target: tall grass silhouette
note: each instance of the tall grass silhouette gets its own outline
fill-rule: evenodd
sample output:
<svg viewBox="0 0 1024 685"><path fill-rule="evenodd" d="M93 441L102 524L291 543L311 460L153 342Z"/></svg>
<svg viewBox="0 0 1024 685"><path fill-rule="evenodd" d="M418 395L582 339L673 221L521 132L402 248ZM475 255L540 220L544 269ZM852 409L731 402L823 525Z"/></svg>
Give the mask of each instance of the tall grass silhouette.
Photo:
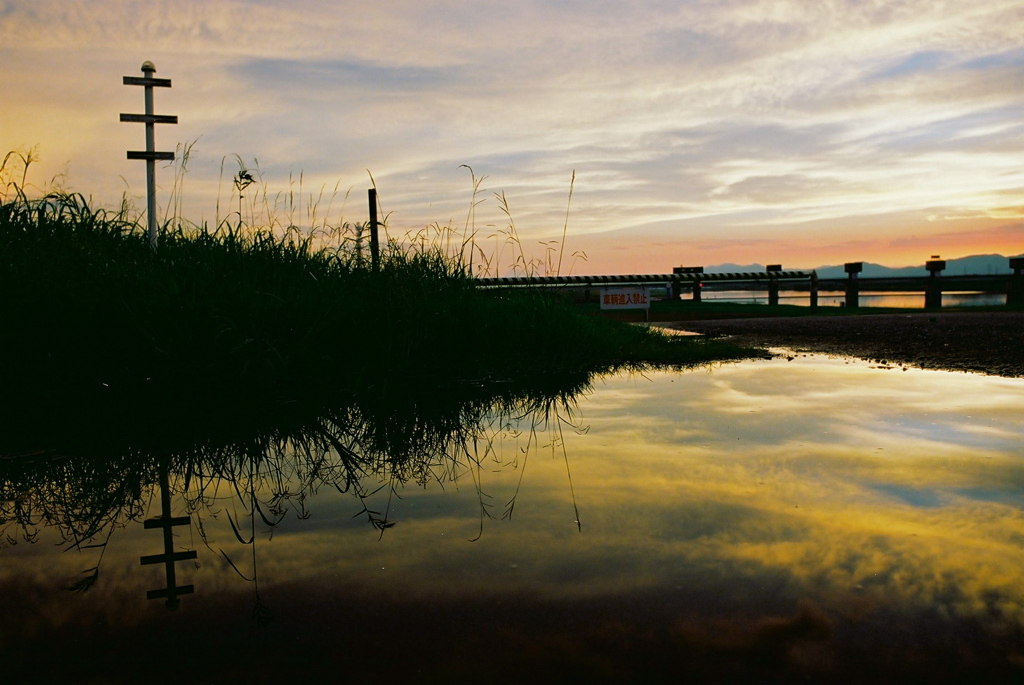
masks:
<svg viewBox="0 0 1024 685"><path fill-rule="evenodd" d="M694 364L734 356L738 351L723 344L670 338L649 329L587 317L558 299L538 292L488 292L475 287L472 271L482 258L469 215L465 232L445 228L412 240L389 239L382 245L379 270L372 269L363 255L363 227L343 222L331 223L311 205L303 229L293 223L294 194L280 215L257 171L238 161L239 170L232 178L234 210L212 227L173 217L159 226L159 250L153 253L127 199L115 210L94 209L82 194L56 190L31 200L18 182L6 183L0 210L0 251L6 262L0 273L0 312L9 333L0 339L0 366L8 385L13 415L43 411L62 415L91 414L106 422L174 420L213 424L227 417L260 419L293 402L322 407L358 387L377 386L399 389L412 384L449 385L511 379L530 374L568 374L655 363ZM510 240L517 241L510 213Z"/></svg>

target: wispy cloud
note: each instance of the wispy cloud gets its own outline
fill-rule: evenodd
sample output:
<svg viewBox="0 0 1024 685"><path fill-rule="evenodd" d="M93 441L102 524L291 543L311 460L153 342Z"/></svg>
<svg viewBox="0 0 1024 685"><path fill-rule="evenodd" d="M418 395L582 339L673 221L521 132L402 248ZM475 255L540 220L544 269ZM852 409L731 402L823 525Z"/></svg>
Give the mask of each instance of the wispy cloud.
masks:
<svg viewBox="0 0 1024 685"><path fill-rule="evenodd" d="M500 189L513 204L521 233L532 241L558 236L564 217L568 178L577 171L569 237L599 257L603 232L631 232L637 242L673 233L680 242L768 240L790 255L808 251L798 227L820 221L859 228L834 242L850 242L897 219L954 216L1003 217L1018 203L995 197L1024 193L1024 148L1019 114L1024 108L1024 10L1018 2L819 3L742 1L665 3L455 2L169 2L10 0L0 5L0 74L11 93L0 107L0 144L8 148L39 143L48 170L66 164L73 184L104 199L118 195L136 170L122 155L142 133L117 122L116 113L139 108L141 96L119 82L150 58L175 87L158 95L158 109L179 115L181 125L158 129L158 141L198 140L190 168L193 212L211 205L222 157L233 154L259 162L269 183L285 184L289 172L303 172L308 184L362 188L373 172L399 232L462 215L470 198L464 163L487 177L478 214L484 226L505 221L491 194ZM886 262L885 243L875 242L871 253L845 257ZM981 244L991 226L981 219L974 226Z"/></svg>

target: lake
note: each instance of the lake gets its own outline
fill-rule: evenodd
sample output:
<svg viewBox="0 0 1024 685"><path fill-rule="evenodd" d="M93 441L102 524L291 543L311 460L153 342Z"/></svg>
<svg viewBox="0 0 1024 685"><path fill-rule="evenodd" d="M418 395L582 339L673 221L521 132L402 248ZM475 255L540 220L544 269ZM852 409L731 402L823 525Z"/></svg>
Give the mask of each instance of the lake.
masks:
<svg viewBox="0 0 1024 685"><path fill-rule="evenodd" d="M253 449L196 448L205 456L126 461L111 473L56 455L36 455L34 468L3 463L2 656L13 681L263 682L268 680L410 682L1011 682L1024 673L1024 380L893 367L842 358L798 355L691 370L597 377L584 393L533 404L509 403L477 415L462 429L386 416L370 433L334 421L327 441L275 438ZM141 520L160 516L163 473L172 516L191 519L173 530L173 550L197 552L196 559L173 562L177 584L193 586L175 611L145 593L166 587L165 564L141 565L139 558L164 551L161 529L145 529ZM391 460L371 443L402 454Z"/></svg>

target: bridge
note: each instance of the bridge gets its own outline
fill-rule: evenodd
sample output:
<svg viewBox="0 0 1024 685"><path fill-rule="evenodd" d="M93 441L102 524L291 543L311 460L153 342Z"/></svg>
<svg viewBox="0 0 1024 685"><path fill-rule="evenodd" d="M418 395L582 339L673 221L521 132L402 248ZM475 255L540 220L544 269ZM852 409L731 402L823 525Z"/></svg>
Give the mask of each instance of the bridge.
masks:
<svg viewBox="0 0 1024 685"><path fill-rule="evenodd" d="M845 293L845 306L859 307L859 292L890 292L895 291L924 292L924 308L940 308L943 290L998 293L1006 293L1008 306L1024 306L1024 258L1011 258L1008 263L1013 273L996 275L969 275L941 277L946 261L935 259L926 263L927 276L868 278L859 278L863 262L845 263L846 278L820 279L815 271L782 270L781 265L770 265L762 272L704 273L702 267L677 267L669 274L493 277L474 279L477 286L487 288L511 288L530 287L582 289L588 294L589 289L622 286L660 285L672 288L671 299L680 299L682 286L688 286L695 302L701 302L701 290L706 285L713 288L726 286L736 290L767 290L769 304L778 304L780 284L784 283L788 289L808 292L810 307L817 308L819 291Z"/></svg>
<svg viewBox="0 0 1024 685"><path fill-rule="evenodd" d="M672 274L596 275L586 276L539 276L482 278L476 279L476 284L481 287L501 288L520 287L571 287L588 289L593 287L630 286L654 284L671 287L673 298L678 299L680 295L680 286L685 283L691 286L694 300L700 302L701 288L705 282L729 282L735 284L761 282L767 285L770 304L778 304L780 282L808 281L812 286L811 305L817 307L816 273L803 271L785 271L770 267L764 272L705 273L699 268L678 267Z"/></svg>

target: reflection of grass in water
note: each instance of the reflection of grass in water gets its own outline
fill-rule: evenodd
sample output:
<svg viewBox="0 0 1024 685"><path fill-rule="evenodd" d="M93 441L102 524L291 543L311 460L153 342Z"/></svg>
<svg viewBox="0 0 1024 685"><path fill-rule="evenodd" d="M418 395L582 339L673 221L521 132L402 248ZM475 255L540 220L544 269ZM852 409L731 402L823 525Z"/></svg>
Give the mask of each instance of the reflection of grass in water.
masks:
<svg viewBox="0 0 1024 685"><path fill-rule="evenodd" d="M571 419L574 397L588 388L589 375L556 378L545 377L518 384L463 384L443 389L416 388L399 395L368 388L321 415L283 414L275 427L232 436L230 441L211 439L191 445L180 443L175 451L140 450L109 435L102 443L82 440L55 451L0 456L0 524L6 545L36 541L42 528L51 527L58 531L68 549L98 548L100 559L112 532L144 517L148 501L157 493L161 470L168 470L172 487L184 502L200 536L215 553L219 552L242 577L255 582L257 525L276 526L287 517L309 518L309 499L324 487L350 494L358 501L360 515L382 534L394 523L389 516L390 500L404 484L453 483L469 477L478 495L481 534L486 518L511 517L516 495L496 512L484 486L484 474L496 464L524 470L530 451L538 449L537 433L550 432L554 442L563 421ZM205 531L210 518L226 518L239 544L250 546L252 559L248 564L216 547ZM520 425L527 434L525 452L517 452L513 462L503 463L494 442L515 432ZM71 589L85 591L97 580L99 561Z"/></svg>

